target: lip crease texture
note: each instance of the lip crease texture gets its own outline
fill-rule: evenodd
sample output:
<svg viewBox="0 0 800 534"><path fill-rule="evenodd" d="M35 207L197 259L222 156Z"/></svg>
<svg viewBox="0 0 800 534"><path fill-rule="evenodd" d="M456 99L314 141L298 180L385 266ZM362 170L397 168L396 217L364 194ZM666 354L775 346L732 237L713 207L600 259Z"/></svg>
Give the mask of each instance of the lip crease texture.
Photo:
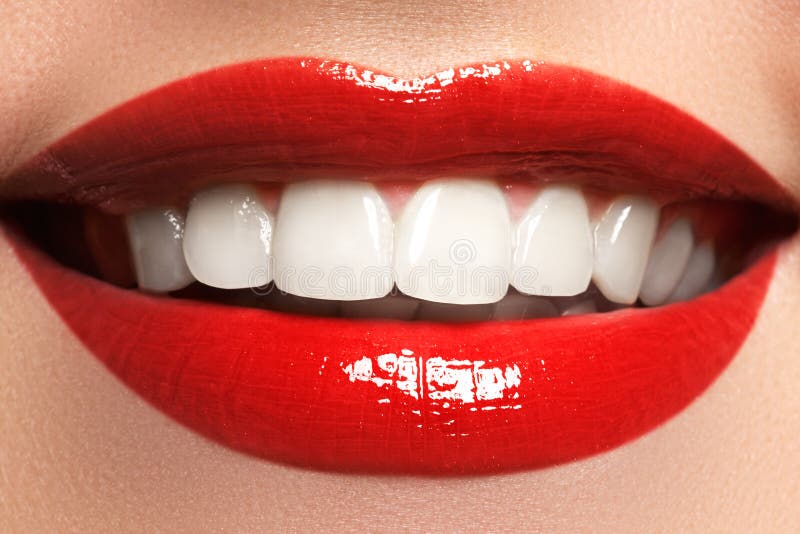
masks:
<svg viewBox="0 0 800 534"><path fill-rule="evenodd" d="M86 347L131 389L182 424L229 447L275 461L335 471L434 474L476 474L545 467L609 450L642 435L681 411L714 381L734 356L752 328L772 276L777 254L774 250L721 288L687 303L555 319L479 323L464 325L313 318L158 297L117 288L58 265L9 227L5 232L45 297ZM582 70L525 60L461 67L418 80L403 80L347 64L308 58L281 58L223 67L169 84L115 108L61 139L15 173L0 189L4 197L68 200L122 213L167 197L183 199L204 184L222 181L283 181L319 173L363 176L372 179L477 173L531 180L564 180L615 190L639 190L662 199L705 197L749 199L785 209L795 202L767 173L727 140L673 106L632 87Z"/></svg>
<svg viewBox="0 0 800 534"><path fill-rule="evenodd" d="M287 181L315 174L361 176L373 180L405 178L421 179L449 173L478 174L541 181L566 181L619 191L643 191L663 201L693 197L745 198L784 207L797 206L786 191L736 146L678 108L624 83L580 69L531 61L504 62L458 67L424 78L406 80L340 62L308 58L284 58L262 60L219 68L168 84L123 104L84 125L43 151L0 185L0 194L8 198L52 198L99 205L111 212L125 212L170 197L183 201L204 184L225 181Z"/></svg>

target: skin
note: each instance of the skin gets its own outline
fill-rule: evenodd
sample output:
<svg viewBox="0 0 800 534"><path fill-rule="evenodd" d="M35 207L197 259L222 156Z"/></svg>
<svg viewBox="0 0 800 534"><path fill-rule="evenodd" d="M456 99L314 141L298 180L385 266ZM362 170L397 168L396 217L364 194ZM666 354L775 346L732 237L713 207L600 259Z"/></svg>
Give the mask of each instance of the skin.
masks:
<svg viewBox="0 0 800 534"><path fill-rule="evenodd" d="M800 236L783 244L777 271L756 326L738 356L711 389L676 418L641 439L601 456L547 470L472 479L389 478L318 473L280 466L240 455L192 434L154 410L117 382L71 335L38 292L4 240L0 241L0 531L312 530L408 530L655 531L797 531L800 527L800 394L800 338L795 334L800 310ZM51 3L4 1L0 7L0 180L34 153L93 116L150 88L212 66L265 56L314 55L342 58L410 77L468 62L526 57L576 65L634 84L680 106L732 139L796 195L800 192L800 3L793 1L538 2L518 1L381 2L364 0L333 2L173 2L75 0Z"/></svg>

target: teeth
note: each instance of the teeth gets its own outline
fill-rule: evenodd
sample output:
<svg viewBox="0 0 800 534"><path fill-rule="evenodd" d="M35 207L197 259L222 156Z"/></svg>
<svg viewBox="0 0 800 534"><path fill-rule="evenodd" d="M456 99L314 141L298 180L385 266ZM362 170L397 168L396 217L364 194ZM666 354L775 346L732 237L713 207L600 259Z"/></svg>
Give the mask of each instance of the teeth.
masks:
<svg viewBox="0 0 800 534"><path fill-rule="evenodd" d="M433 302L457 304L488 304L500 300L507 292L510 266L511 238L509 215L504 196L498 187L491 182L471 180L441 180L424 184L406 205L396 226L394 266L398 289L407 295Z"/></svg>
<svg viewBox="0 0 800 534"><path fill-rule="evenodd" d="M569 306L561 312L561 316L569 316L589 314L597 312L597 305L592 299L588 299Z"/></svg>
<svg viewBox="0 0 800 534"><path fill-rule="evenodd" d="M255 190L245 185L232 185L207 190L199 194L192 200L187 217L183 249L188 267L197 280L207 285L225 289L235 289L264 286L272 280L270 264L273 219L263 206Z"/></svg>
<svg viewBox="0 0 800 534"><path fill-rule="evenodd" d="M595 228L594 281L602 293L611 301L624 304L633 304L638 297L658 223L659 211L656 205L648 199L635 196L624 196L617 199L610 205Z"/></svg>
<svg viewBox="0 0 800 534"><path fill-rule="evenodd" d="M312 315L456 322L542 318L612 311L637 302L650 306L691 299L708 290L716 273L714 243L696 244L689 218L678 218L657 235L660 214L658 206L648 198L631 195L616 197L593 224L582 192L576 187L561 185L545 186L524 209L518 224L512 229L508 203L516 209L528 188L509 200L495 182L481 180L445 179L424 183L407 199L408 186L378 190L369 182L318 180L294 183L284 187L275 219L263 204L269 192L243 184L211 188L194 196L185 219L179 211L165 207L145 210L125 217L132 257L140 288L158 293L180 290L196 280L209 287L230 290L267 286L281 290L265 294L240 291L251 306ZM387 204L401 208L395 225ZM237 292L227 292L229 303Z"/></svg>
<svg viewBox="0 0 800 534"><path fill-rule="evenodd" d="M694 248L689 259L681 278L672 294L669 298L669 302L676 302L690 300L703 293L713 276L716 262L713 244L709 242L705 242Z"/></svg>
<svg viewBox="0 0 800 534"><path fill-rule="evenodd" d="M516 289L527 294L551 296L572 296L584 292L590 283L593 267L593 242L586 203L580 191L572 187L560 186L551 186L540 193L518 225L516 247L514 254L512 282Z"/></svg>
<svg viewBox="0 0 800 534"><path fill-rule="evenodd" d="M501 300L494 304L492 319L501 320L529 319L555 317L559 315L557 308L548 299L522 295L515 293L509 293Z"/></svg>
<svg viewBox="0 0 800 534"><path fill-rule="evenodd" d="M494 320L515 320L524 318L528 306L527 300L536 297L528 297L514 293L509 293L502 299L495 304L491 316Z"/></svg>
<svg viewBox="0 0 800 534"><path fill-rule="evenodd" d="M379 318L410 321L415 317L419 305L419 301L401 294L388 296L378 299L344 302L341 305L341 312L342 316L352 318Z"/></svg>
<svg viewBox="0 0 800 534"><path fill-rule="evenodd" d="M143 289L158 292L166 292L181 289L192 283L194 279L184 260L182 248L184 233L184 217L178 212L170 208L155 208L141 211L128 216L126 220L132 257L139 287Z"/></svg>
<svg viewBox="0 0 800 534"><path fill-rule="evenodd" d="M672 224L664 233L652 249L640 292L640 298L645 305L656 306L665 303L678 284L686 266L693 248L693 235L691 226L688 220L680 219Z"/></svg>
<svg viewBox="0 0 800 534"><path fill-rule="evenodd" d="M276 290L269 293L266 297L266 302L271 310L287 313L302 315L330 317L335 317L339 315L340 307L340 302L331 300L316 299L287 294L281 294L281 292Z"/></svg>
<svg viewBox="0 0 800 534"><path fill-rule="evenodd" d="M492 304L455 305L426 301L420 303L416 318L421 321L442 322L477 322L486 321L492 318L493 308Z"/></svg>
<svg viewBox="0 0 800 534"><path fill-rule="evenodd" d="M289 185L282 195L274 238L275 278L279 288L294 295L333 300L359 300L383 297L391 291L394 282L392 274L393 223L385 203L372 184L361 182L308 181Z"/></svg>

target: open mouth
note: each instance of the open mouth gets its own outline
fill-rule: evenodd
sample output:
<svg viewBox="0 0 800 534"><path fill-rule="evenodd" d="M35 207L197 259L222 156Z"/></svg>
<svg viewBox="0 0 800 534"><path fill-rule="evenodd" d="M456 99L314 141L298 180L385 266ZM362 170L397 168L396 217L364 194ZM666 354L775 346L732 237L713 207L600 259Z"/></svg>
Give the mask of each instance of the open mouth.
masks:
<svg viewBox="0 0 800 534"><path fill-rule="evenodd" d="M527 61L461 67L411 81L333 61L288 57L219 68L169 84L111 110L52 145L0 185L0 196L8 201L6 233L49 302L90 351L134 391L183 424L229 447L269 459L317 469L426 474L471 474L536 468L581 458L619 446L670 419L706 389L733 358L752 327L770 281L778 244L796 229L796 201L739 149L682 111L630 86L578 69Z"/></svg>

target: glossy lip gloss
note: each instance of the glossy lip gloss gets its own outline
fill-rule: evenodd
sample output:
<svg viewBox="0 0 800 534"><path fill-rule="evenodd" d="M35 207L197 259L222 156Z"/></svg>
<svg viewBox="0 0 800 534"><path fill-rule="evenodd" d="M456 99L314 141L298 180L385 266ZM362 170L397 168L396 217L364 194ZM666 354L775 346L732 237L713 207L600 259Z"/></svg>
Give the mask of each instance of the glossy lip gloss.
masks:
<svg viewBox="0 0 800 534"><path fill-rule="evenodd" d="M331 470L435 474L471 474L536 468L586 457L629 441L671 418L707 388L732 359L752 327L770 281L776 259L774 250L719 290L683 304L568 318L458 325L313 318L150 296L118 289L55 264L14 232L6 232L44 295L87 348L132 389L182 424L235 449L294 465ZM456 171L545 180L569 180L608 188L642 190L663 199L703 197L752 199L781 208L795 207L795 201L746 155L710 129L670 105L630 86L578 69L527 61L458 67L423 79L405 80L346 64L307 57L255 61L217 69L166 85L106 113L51 146L8 180L1 191L6 197L64 199L122 213L166 196L179 200L207 182L288 180L318 172L413 178Z"/></svg>

